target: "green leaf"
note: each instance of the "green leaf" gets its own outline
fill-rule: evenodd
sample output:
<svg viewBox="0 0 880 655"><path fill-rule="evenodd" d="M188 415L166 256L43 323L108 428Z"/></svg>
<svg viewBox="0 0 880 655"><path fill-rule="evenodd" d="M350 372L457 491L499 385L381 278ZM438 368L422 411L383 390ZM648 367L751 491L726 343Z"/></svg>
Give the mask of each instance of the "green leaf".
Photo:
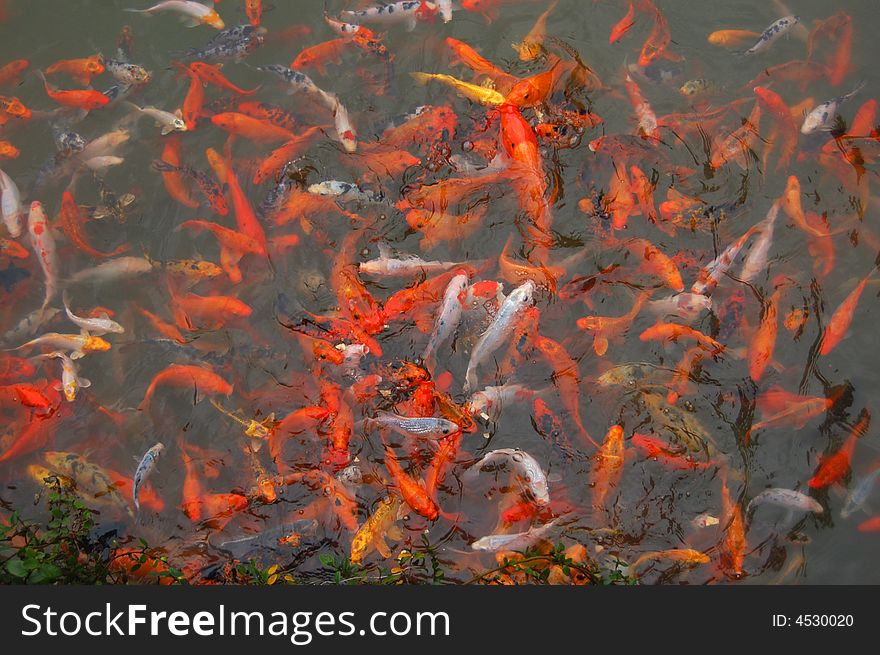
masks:
<svg viewBox="0 0 880 655"><path fill-rule="evenodd" d="M6 562L5 567L8 573L16 577L24 578L28 575L28 571L21 560L17 558L13 558Z"/></svg>
<svg viewBox="0 0 880 655"><path fill-rule="evenodd" d="M329 567L335 567L335 561L332 555L326 554L328 553L324 553L319 555L319 560L324 566Z"/></svg>

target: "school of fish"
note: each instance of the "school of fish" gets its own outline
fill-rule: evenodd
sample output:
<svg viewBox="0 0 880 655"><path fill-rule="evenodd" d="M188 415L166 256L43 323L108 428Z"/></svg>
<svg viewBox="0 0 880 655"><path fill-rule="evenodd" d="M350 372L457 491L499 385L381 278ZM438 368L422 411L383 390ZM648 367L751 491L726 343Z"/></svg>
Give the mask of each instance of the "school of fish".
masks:
<svg viewBox="0 0 880 655"><path fill-rule="evenodd" d="M880 460L869 387L871 318L880 283L878 102L858 68L871 32L842 7L817 16L796 15L776 0L759 20L698 34L659 0L575 4L564 0L491 0L307 3L308 25L281 2L128 1L88 8L119 24L117 33L77 38L0 63L0 522L15 493L60 477L99 514L100 527L157 544L193 585L228 581L232 565L256 557L295 573L329 554L375 571L398 567L427 542L457 582L562 541L573 560L616 568L647 583L707 583L754 578L792 584L803 574L810 542L830 526L848 539L880 540ZM693 53L696 45L735 62L738 79L717 75ZM481 46L472 35L499 24L515 38L505 52ZM169 52L147 45L154 30L178 34L182 47ZM4 30L37 7L8 1ZM584 579L555 566L550 581L580 585ZM501 567L492 582L517 585L526 578ZM589 18L592 39L573 39L572 26ZM848 370L846 356L866 370Z"/></svg>

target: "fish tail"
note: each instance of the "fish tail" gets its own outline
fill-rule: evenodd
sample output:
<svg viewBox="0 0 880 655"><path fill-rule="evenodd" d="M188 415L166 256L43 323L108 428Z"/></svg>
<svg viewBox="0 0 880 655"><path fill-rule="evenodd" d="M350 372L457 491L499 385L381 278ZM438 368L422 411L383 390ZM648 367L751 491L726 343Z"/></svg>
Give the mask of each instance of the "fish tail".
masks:
<svg viewBox="0 0 880 655"><path fill-rule="evenodd" d="M434 78L434 75L432 74L421 72L411 72L410 74L413 79L417 82L421 84L425 84L429 81Z"/></svg>

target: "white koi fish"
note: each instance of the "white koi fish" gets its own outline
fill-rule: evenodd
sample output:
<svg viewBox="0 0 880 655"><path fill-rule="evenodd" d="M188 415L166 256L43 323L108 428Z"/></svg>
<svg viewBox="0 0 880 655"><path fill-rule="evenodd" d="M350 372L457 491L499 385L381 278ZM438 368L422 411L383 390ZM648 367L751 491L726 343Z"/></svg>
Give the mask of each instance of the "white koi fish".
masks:
<svg viewBox="0 0 880 655"><path fill-rule="evenodd" d="M865 82L861 82L854 90L847 94L825 102L817 106L807 114L801 127L801 133L806 135L814 133L818 131L828 131L833 129L838 113L840 106L849 99L856 95L865 86Z"/></svg>
<svg viewBox="0 0 880 655"><path fill-rule="evenodd" d="M434 367L427 362L432 362L437 349L453 335L460 322L464 310L459 296L464 293L469 284L469 276L463 272L454 276L447 286L441 303L435 324L423 354L422 359L430 369Z"/></svg>
<svg viewBox="0 0 880 655"><path fill-rule="evenodd" d="M515 326L515 320L521 312L531 304L536 287L535 283L531 279L514 289L504 301L498 311L494 320L480 337L472 351L466 373L466 377L463 390L467 393L476 386L476 368L499 348L512 332Z"/></svg>
<svg viewBox="0 0 880 655"><path fill-rule="evenodd" d="M772 23L762 34L758 41L743 54L750 55L759 54L764 52L770 48L775 41L788 32L796 25L800 22L799 16L791 15L779 19Z"/></svg>
<svg viewBox="0 0 880 655"><path fill-rule="evenodd" d="M760 273L766 270L768 252L772 241L775 223L779 210L780 204L777 200L772 206L763 222L759 226L760 234L744 260L741 273L739 277L743 282L750 282Z"/></svg>
<svg viewBox="0 0 880 655"><path fill-rule="evenodd" d="M164 450L164 446L160 441L146 451L137 467L133 481L133 501L136 509L139 511L139 491L146 479L154 469L158 458Z"/></svg>
<svg viewBox="0 0 880 655"><path fill-rule="evenodd" d="M380 256L367 262L360 262L359 267L360 273L380 277L414 276L422 273L429 274L443 272L463 264L459 262L426 261L416 255L408 255L397 257L393 257L387 245L380 243L379 248Z"/></svg>
<svg viewBox="0 0 880 655"><path fill-rule="evenodd" d="M4 171L0 170L0 195L2 195L2 199L0 199L0 211L4 224L12 238L16 239L21 236L23 229L23 213L21 203L21 198L19 189L13 181Z"/></svg>
<svg viewBox="0 0 880 655"><path fill-rule="evenodd" d="M148 116L154 119L157 125L161 127L161 134L166 135L175 131L187 131L187 127L180 110L178 110L173 113L159 109L153 106L149 106L141 107L131 102L127 101L124 103L129 106L132 110Z"/></svg>
<svg viewBox="0 0 880 655"><path fill-rule="evenodd" d="M823 508L820 503L813 498L802 493L793 490L780 488L772 488L764 491L759 494L752 499L747 506L745 513L747 516L759 506L763 504L770 504L789 509L802 510L817 513L823 513Z"/></svg>
<svg viewBox="0 0 880 655"><path fill-rule="evenodd" d="M79 317L72 312L69 306L69 296L66 290L63 294L63 302L64 308L69 319L75 324L83 330L95 336L101 336L108 333L113 333L120 334L125 332L124 328L119 324L108 317L106 313L96 318L91 318Z"/></svg>
<svg viewBox="0 0 880 655"><path fill-rule="evenodd" d="M473 476L489 466L506 466L513 470L517 480L535 500L537 504L545 506L549 504L550 499L547 476L536 459L527 452L517 448L505 448L493 450L488 453L469 469L467 475Z"/></svg>
<svg viewBox="0 0 880 655"><path fill-rule="evenodd" d="M513 550L524 550L545 537L555 524L558 519L554 520L540 526L534 526L525 532L487 535L471 543L471 549L479 551L494 552L502 549Z"/></svg>
<svg viewBox="0 0 880 655"><path fill-rule="evenodd" d="M153 268L152 263L144 257L119 257L90 268L79 271L68 280L68 284L95 283L113 281L133 277L151 272Z"/></svg>
<svg viewBox="0 0 880 655"><path fill-rule="evenodd" d="M368 23L386 25L403 24L408 32L415 28L417 20L426 13L433 14L437 12L437 5L432 2L422 2L422 0L405 0L397 3L379 5L361 10L345 10L339 13L341 19L359 24Z"/></svg>

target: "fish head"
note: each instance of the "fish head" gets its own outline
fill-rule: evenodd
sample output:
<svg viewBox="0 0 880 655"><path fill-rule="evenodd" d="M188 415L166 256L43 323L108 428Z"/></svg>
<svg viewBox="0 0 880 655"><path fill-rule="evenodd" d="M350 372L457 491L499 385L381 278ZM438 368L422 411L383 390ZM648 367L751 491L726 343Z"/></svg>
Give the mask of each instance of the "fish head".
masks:
<svg viewBox="0 0 880 655"><path fill-rule="evenodd" d="M225 23L219 15L215 10L211 10L203 19L203 23L222 31L225 27Z"/></svg>

